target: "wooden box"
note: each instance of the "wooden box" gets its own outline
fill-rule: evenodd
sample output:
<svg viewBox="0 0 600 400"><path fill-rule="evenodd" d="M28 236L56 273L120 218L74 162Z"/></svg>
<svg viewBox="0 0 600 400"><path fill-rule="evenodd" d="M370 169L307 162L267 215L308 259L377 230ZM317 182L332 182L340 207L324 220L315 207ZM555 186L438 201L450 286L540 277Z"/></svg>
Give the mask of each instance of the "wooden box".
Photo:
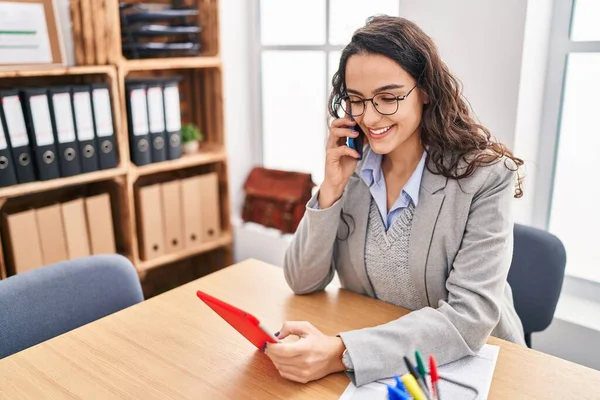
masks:
<svg viewBox="0 0 600 400"><path fill-rule="evenodd" d="M10 250L12 247L9 220L12 215L19 215L29 211L34 212L47 209L57 205L64 208L62 217L69 215L80 214L83 210L85 221L76 221L84 227L89 237L89 223L93 221L87 218L86 200L102 198L107 194L110 204L111 221L114 237L114 244L116 252L132 259L132 239L128 232L132 220L129 216L128 197L124 178L68 187L45 192L43 196L33 194L16 197L8 199L2 209L1 228L2 238L2 247L5 251L0 251L0 274L3 278L9 275L20 272L18 266L16 269L14 256ZM87 252L94 254L94 247L93 238L88 237L88 244L87 249L77 248L75 253ZM39 242L39 233L36 238Z"/></svg>
<svg viewBox="0 0 600 400"><path fill-rule="evenodd" d="M135 202L136 233L138 244L138 251L140 255L139 270L148 270L164 264L175 262L191 256L225 246L229 246L232 241L230 222L229 199L226 164L222 162L214 163L148 175L140 176L134 185ZM194 188L185 189L185 182L194 183L187 178L209 178L216 177L214 183L217 193L211 193L212 187L211 179L206 179L196 187L200 190L200 194L196 197L200 202L205 201L210 203L212 208L217 211L215 226L206 226L207 232L200 232L197 241L197 245L187 241L181 249L174 252L167 251L167 239L162 239L169 223L157 218L152 214L152 210L161 215L165 215L165 211L158 208L169 207L168 200L161 196L161 185L172 183L179 180L181 188L181 193L179 198L182 216L186 210L193 206L193 202L188 196L186 204L186 191ZM198 209L198 217L204 220L203 224L213 224L213 215L206 215L207 210ZM147 235L153 236L151 239L165 247L165 251L159 250L155 252L148 240ZM157 236L149 224L153 224L164 231ZM149 221L146 226L143 221Z"/></svg>
<svg viewBox="0 0 600 400"><path fill-rule="evenodd" d="M119 3L114 0L71 0L70 7L73 31L76 64L81 65L93 65L116 64L125 61L122 50L121 29ZM199 34L201 47L199 57L216 57L219 53L219 25L218 0L184 0L183 4L190 7L197 8L199 12L198 19L201 29ZM170 0L153 0L146 3L160 3L171 4ZM122 3L129 3L140 2L139 0L127 0Z"/></svg>

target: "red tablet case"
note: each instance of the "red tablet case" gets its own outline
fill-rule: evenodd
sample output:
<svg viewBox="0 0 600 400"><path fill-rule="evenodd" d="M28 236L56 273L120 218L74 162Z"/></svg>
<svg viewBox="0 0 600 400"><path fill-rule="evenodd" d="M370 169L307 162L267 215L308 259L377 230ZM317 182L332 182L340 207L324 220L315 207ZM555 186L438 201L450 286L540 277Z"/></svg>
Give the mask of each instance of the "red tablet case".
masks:
<svg viewBox="0 0 600 400"><path fill-rule="evenodd" d="M254 316L208 294L198 290L196 295L234 328L255 346L262 351L266 343L275 343L277 342L259 327L260 323L258 319Z"/></svg>

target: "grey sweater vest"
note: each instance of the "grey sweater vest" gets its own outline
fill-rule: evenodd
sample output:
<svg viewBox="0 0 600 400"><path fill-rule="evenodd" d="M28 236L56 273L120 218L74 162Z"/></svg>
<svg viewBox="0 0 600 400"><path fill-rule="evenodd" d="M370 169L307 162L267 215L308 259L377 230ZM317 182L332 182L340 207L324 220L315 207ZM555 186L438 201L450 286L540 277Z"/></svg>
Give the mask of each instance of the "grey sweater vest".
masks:
<svg viewBox="0 0 600 400"><path fill-rule="evenodd" d="M421 308L420 300L410 276L408 261L408 251L410 243L410 235L415 205L411 202L409 206L403 210L386 232L383 222L375 201L371 199L370 211L369 216L365 249L365 263L368 276L373 286L377 298L392 304L412 310Z"/></svg>

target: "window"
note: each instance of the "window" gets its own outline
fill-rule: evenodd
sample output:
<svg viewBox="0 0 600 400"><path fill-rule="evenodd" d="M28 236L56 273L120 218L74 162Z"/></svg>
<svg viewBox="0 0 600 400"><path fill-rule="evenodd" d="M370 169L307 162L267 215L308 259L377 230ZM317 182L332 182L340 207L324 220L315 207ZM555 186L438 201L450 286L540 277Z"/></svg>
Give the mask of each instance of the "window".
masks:
<svg viewBox="0 0 600 400"><path fill-rule="evenodd" d="M567 250L567 274L580 278L600 282L600 258L597 254L600 238L598 231L600 224L600 184L597 171L600 164L600 122L598 118L600 107L598 96L600 92L600 4L599 0L558 0L555 10L548 77L546 118L553 122L552 129L542 133L540 156L551 160L545 163L540 159L540 168L549 170L547 191L541 195L539 205L545 200L548 204L546 214L546 224L549 230L562 240ZM549 132L557 134L544 136Z"/></svg>
<svg viewBox="0 0 600 400"><path fill-rule="evenodd" d="M258 0L258 57L260 80L258 99L261 109L262 158L264 166L269 168L298 171L311 173L314 183L321 184L324 174L325 145L327 134L327 101L331 86L331 79L337 68L341 51L351 37L353 31L363 25L368 17L378 14L399 15L399 0L305 0L301 1L279 0Z"/></svg>

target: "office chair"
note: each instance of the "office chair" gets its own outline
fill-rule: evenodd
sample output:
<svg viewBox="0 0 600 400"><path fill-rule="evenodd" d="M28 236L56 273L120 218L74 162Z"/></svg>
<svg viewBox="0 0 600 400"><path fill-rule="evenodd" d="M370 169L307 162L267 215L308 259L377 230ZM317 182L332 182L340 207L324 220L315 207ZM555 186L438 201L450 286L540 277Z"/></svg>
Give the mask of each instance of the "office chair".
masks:
<svg viewBox="0 0 600 400"><path fill-rule="evenodd" d="M566 252L563 244L557 237L546 231L524 225L514 224L514 247L512 263L508 275L508 281L511 285L516 311L523 323L526 345L531 348L531 334L545 330L551 323L562 287L566 262Z"/></svg>
<svg viewBox="0 0 600 400"><path fill-rule="evenodd" d="M15 275L0 281L0 359L142 301L143 295L138 276L134 267L128 259L116 254L91 256L57 263Z"/></svg>

